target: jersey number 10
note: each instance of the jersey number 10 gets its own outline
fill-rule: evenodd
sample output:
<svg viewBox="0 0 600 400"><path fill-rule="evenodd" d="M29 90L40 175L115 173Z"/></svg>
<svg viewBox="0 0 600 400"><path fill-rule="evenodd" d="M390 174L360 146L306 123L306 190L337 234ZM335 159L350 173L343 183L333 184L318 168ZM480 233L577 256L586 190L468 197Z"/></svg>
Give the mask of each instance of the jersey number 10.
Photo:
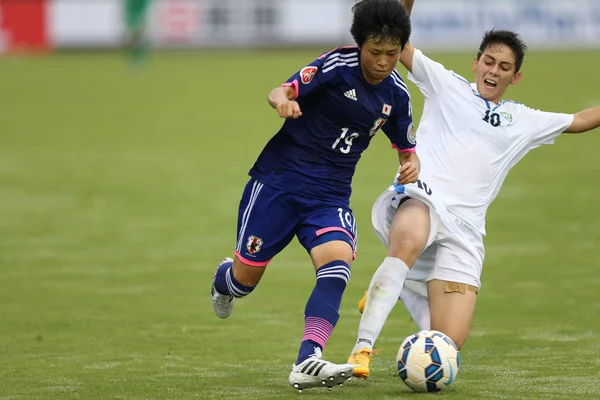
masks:
<svg viewBox="0 0 600 400"><path fill-rule="evenodd" d="M491 111L490 110L486 110L485 115L483 118L484 121L491 124L493 127L497 127L501 124L500 115L497 113L491 113Z"/></svg>
<svg viewBox="0 0 600 400"><path fill-rule="evenodd" d="M352 144L353 144L353 140L359 137L359 133L354 132L349 135L348 136L349 128L342 128L342 131L339 137L335 141L332 146L332 149L336 149L338 145L342 142L342 146L345 142L346 146L340 147L339 151L345 154L349 154Z"/></svg>

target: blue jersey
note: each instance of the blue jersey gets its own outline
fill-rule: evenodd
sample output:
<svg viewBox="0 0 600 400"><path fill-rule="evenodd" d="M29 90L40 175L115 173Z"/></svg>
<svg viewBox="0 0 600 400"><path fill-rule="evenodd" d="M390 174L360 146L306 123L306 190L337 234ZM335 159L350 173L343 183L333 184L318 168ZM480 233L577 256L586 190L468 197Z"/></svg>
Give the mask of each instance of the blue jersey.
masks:
<svg viewBox="0 0 600 400"><path fill-rule="evenodd" d="M266 145L250 172L250 176L267 185L318 199L349 203L352 178L361 155L381 127L398 151L413 151L416 144L412 123L410 96L406 85L396 71L376 86L368 83L364 77L359 62L360 55L358 47L342 47L325 54L292 76L284 85L293 87L303 115L297 119L287 119L280 130Z"/></svg>

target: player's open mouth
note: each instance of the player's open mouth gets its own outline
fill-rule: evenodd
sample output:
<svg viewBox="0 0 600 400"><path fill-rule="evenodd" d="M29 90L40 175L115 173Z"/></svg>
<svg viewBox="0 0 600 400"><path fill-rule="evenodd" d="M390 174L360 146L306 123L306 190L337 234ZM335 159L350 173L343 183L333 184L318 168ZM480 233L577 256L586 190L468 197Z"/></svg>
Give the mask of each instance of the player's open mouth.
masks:
<svg viewBox="0 0 600 400"><path fill-rule="evenodd" d="M485 87L488 88L495 88L497 85L498 84L494 81L489 79L485 79L484 82Z"/></svg>

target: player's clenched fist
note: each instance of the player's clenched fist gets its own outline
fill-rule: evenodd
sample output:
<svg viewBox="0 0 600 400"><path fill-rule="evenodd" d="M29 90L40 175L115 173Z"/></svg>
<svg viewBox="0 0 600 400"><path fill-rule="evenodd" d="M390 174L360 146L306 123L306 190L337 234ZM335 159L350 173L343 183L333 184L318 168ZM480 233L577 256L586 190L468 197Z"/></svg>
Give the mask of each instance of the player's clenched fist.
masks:
<svg viewBox="0 0 600 400"><path fill-rule="evenodd" d="M302 114L299 104L295 101L286 100L276 105L276 109L278 113L281 118L299 118Z"/></svg>
<svg viewBox="0 0 600 400"><path fill-rule="evenodd" d="M410 183L414 183L417 181L419 172L417 166L411 162L406 162L400 167L399 171L400 175L397 182L402 185Z"/></svg>

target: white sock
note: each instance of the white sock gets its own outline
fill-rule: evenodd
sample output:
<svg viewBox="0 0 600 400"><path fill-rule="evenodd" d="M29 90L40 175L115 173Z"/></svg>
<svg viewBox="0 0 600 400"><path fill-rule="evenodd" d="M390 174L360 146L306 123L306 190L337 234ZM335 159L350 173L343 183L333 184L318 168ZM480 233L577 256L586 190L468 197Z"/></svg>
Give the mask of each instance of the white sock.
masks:
<svg viewBox="0 0 600 400"><path fill-rule="evenodd" d="M430 311L427 297L416 293L409 289L405 286L400 295L400 298L404 303L409 313L417 326L418 330L430 330L431 323L430 322Z"/></svg>
<svg viewBox="0 0 600 400"><path fill-rule="evenodd" d="M398 300L409 270L405 262L395 257L386 257L375 273L371 281L368 292L366 303L359 326L357 340L353 352L366 348L372 350L375 342L389 314Z"/></svg>

